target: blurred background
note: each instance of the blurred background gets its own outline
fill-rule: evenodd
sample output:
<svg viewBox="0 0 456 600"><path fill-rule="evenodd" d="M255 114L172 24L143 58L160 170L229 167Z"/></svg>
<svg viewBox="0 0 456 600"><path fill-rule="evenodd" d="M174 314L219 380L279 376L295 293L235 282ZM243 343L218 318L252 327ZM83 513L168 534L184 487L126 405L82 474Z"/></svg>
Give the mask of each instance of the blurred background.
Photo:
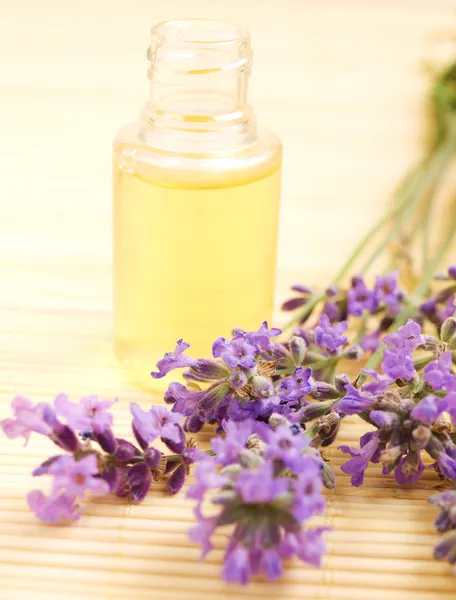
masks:
<svg viewBox="0 0 456 600"><path fill-rule="evenodd" d="M146 52L151 25L164 19L199 16L233 20L251 29L254 63L249 96L260 121L280 135L284 145L283 196L280 236L278 296L283 299L288 284L297 279L312 283L325 282L335 270L334 261L346 256L367 224L372 223L384 207L393 188L410 163L421 155L425 135L424 94L429 82L422 64L434 51L436 40L452 37L456 2L433 0L261 0L165 0L77 0L0 0L0 269L3 302L29 306L43 301L71 307L76 296L79 308L86 304L108 310L111 302L111 141L118 128L137 117L148 95ZM34 277L27 276L32 265Z"/></svg>
<svg viewBox="0 0 456 600"><path fill-rule="evenodd" d="M425 92L430 88L425 62L438 57L442 41L455 39L456 0L0 0L0 415L6 415L12 397L19 392L41 402L64 390L73 398L98 392L102 398L121 397L116 407L116 425L121 436L128 436L128 402L134 400L147 407L153 397L129 383L113 356L111 245L111 197L112 139L121 126L138 118L148 94L146 51L151 27L162 19L208 17L234 21L250 29L255 56L249 96L259 120L281 137L284 146L283 189L278 260L277 307L293 281L326 284L365 230L384 210L399 179L423 151L427 137ZM292 567L277 587L260 583L247 591L220 589L218 559L197 564L198 549L185 540L192 509L182 496L172 501L156 487L142 507L94 502L80 527L42 527L27 511L24 496L31 486L31 469L49 454L46 438L20 450L2 436L0 440L0 600L103 600L235 598L310 598L424 600L454 598L454 581L445 565L430 561L430 549L436 535L423 503L429 494L424 490L414 503L399 507L400 497L411 499L411 490L399 491L382 479L375 489L355 497L346 480L330 498L328 523L337 530L332 539L327 568L319 572ZM380 540L374 559L364 556L365 544L375 545ZM378 588L374 574L384 579L384 589Z"/></svg>

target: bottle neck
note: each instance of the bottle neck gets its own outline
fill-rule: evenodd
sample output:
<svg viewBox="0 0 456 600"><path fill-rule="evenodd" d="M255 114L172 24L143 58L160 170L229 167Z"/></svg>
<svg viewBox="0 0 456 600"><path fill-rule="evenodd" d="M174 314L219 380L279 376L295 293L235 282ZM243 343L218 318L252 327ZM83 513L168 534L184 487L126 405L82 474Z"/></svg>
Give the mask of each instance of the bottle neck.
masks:
<svg viewBox="0 0 456 600"><path fill-rule="evenodd" d="M200 19L165 22L152 29L152 41L148 51L148 57L151 63L148 73L150 84L150 96L143 112L140 134L145 141L163 150L202 154L237 150L252 144L257 137L253 111L247 102L248 79L250 74L252 58L248 33L229 23Z"/></svg>

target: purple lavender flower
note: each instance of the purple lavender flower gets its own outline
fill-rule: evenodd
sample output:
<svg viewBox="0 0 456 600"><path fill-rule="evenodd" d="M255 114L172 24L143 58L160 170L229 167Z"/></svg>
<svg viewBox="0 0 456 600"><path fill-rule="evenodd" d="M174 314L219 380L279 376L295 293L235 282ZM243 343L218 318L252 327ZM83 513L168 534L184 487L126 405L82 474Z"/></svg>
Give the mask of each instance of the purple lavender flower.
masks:
<svg viewBox="0 0 456 600"><path fill-rule="evenodd" d="M27 499L30 507L37 517L46 522L55 522L61 519L74 520L80 517L80 512L75 500L84 498L87 492L99 496L108 494L110 490L108 483L100 477L96 457L93 453L77 461L71 456L61 456L51 462L46 469L42 470L42 474L46 473L54 476L51 493L48 498L40 491L35 490L28 494Z"/></svg>
<svg viewBox="0 0 456 600"><path fill-rule="evenodd" d="M381 341L380 337L381 333L380 329L373 332L365 335L364 335L360 342L361 348L365 351L375 352L380 345Z"/></svg>
<svg viewBox="0 0 456 600"><path fill-rule="evenodd" d="M408 381L412 379L416 373L410 353L404 349L391 349L393 350L384 349L382 363L382 368L385 374L394 380L401 379Z"/></svg>
<svg viewBox="0 0 456 600"><path fill-rule="evenodd" d="M409 452L408 454L400 458L394 472L396 482L401 485L414 484L418 482L425 468L419 452Z"/></svg>
<svg viewBox="0 0 456 600"><path fill-rule="evenodd" d="M162 406L154 406L147 412L142 410L138 404L132 402L130 406L133 417L133 427L145 442L150 443L158 437L167 438L178 443L180 439L180 430L176 425L183 419L183 415L176 412L171 412Z"/></svg>
<svg viewBox="0 0 456 600"><path fill-rule="evenodd" d="M81 510L79 506L75 504L74 497L63 492L59 494L51 494L48 498L41 490L32 490L27 495L27 502L29 507L32 511L41 521L49 523L55 523L61 521L70 521L77 520L81 514Z"/></svg>
<svg viewBox="0 0 456 600"><path fill-rule="evenodd" d="M375 294L367 288L363 279L360 275L352 280L352 286L347 295L348 305L348 313L354 316L361 317L364 311L372 313L377 309L377 298Z"/></svg>
<svg viewBox="0 0 456 600"><path fill-rule="evenodd" d="M243 388L247 383L248 382L248 378L247 377L243 371L235 371L231 374L230 379L230 387L235 390Z"/></svg>
<svg viewBox="0 0 456 600"><path fill-rule="evenodd" d="M348 325L346 321L341 322L331 326L330 321L327 315L323 314L320 317L319 324L315 330L316 341L317 345L326 348L331 352L335 352L338 347L342 346L347 342L347 338L343 334L347 329Z"/></svg>
<svg viewBox="0 0 456 600"><path fill-rule="evenodd" d="M193 415L197 410L198 404L205 394L205 391L196 391L189 389L180 383L172 381L164 395L164 401L169 404L173 404L173 408L172 411L187 416Z"/></svg>
<svg viewBox="0 0 456 600"><path fill-rule="evenodd" d="M238 334L230 341L225 338L221 337L216 340L213 345L212 350L214 358L221 357L230 369L234 369L237 367L248 369L255 367L256 363L255 356L257 353L257 347L248 341L243 334Z"/></svg>
<svg viewBox="0 0 456 600"><path fill-rule="evenodd" d="M453 265L448 268L448 274L450 278L456 280L456 265Z"/></svg>
<svg viewBox="0 0 456 600"><path fill-rule="evenodd" d="M452 417L453 423L454 424L456 424L456 390L448 393L445 398L447 405L447 411L450 415Z"/></svg>
<svg viewBox="0 0 456 600"><path fill-rule="evenodd" d="M273 463L268 461L263 463L256 469L245 469L241 471L234 484L233 488L239 495L241 501L247 504L267 503L272 502L278 497L286 492L289 487L289 482L284 478L278 478L274 476L274 468Z"/></svg>
<svg viewBox="0 0 456 600"><path fill-rule="evenodd" d="M222 574L225 581L229 583L238 583L245 586L248 583L253 572L251 564L251 553L244 545L237 543L232 539L224 556L224 562Z"/></svg>
<svg viewBox="0 0 456 600"><path fill-rule="evenodd" d="M108 411L118 400L100 400L95 395L81 398L79 403L74 404L69 401L67 394L59 394L54 401L54 406L57 414L64 416L70 427L78 431L84 432L94 430L101 431L112 426L113 421L113 417Z"/></svg>
<svg viewBox="0 0 456 600"><path fill-rule="evenodd" d="M12 407L15 419L5 419L0 422L0 427L9 439L14 439L18 437L24 437L26 445L32 432L36 432L46 436L52 435L52 427L47 423L43 416L44 404L40 404L34 405L32 401L24 396L16 396L12 402Z"/></svg>
<svg viewBox="0 0 456 600"><path fill-rule="evenodd" d="M239 453L245 446L247 439L261 427L261 424L256 424L254 420L247 420L237 423L230 421L224 421L222 425L225 433L224 437L219 436L215 437L211 440L211 446L217 457L217 462L225 466L234 463L238 461Z"/></svg>
<svg viewBox="0 0 456 600"><path fill-rule="evenodd" d="M358 487L363 483L364 477L364 473L369 463L377 452L379 448L380 441L377 432L368 432L361 437L360 441L361 449L355 449L345 445L339 446L339 450L346 454L348 454L352 457L340 467L345 474L352 475L351 480L352 485Z"/></svg>
<svg viewBox="0 0 456 600"><path fill-rule="evenodd" d="M429 425L433 424L437 417L447 409L447 400L434 396L428 395L419 402L411 412L411 416L415 419L421 421L424 425Z"/></svg>
<svg viewBox="0 0 456 600"><path fill-rule="evenodd" d="M196 482L188 489L187 496L190 498L202 502L205 494L208 490L222 488L229 482L229 477L220 473L219 470L219 461L216 462L213 457L205 455L196 464L194 472Z"/></svg>
<svg viewBox="0 0 456 600"><path fill-rule="evenodd" d="M455 457L450 454L446 449L445 451L441 452L436 461L438 469L443 476L451 480L456 481L456 461Z"/></svg>
<svg viewBox="0 0 456 600"><path fill-rule="evenodd" d="M396 308L400 301L401 297L401 293L399 289L398 278L399 274L398 270L383 276L377 276L374 293L378 302L382 303L391 308Z"/></svg>
<svg viewBox="0 0 456 600"><path fill-rule="evenodd" d="M420 311L425 315L428 317L432 317L436 314L437 310L437 303L435 298L429 298L429 299L422 303L419 307Z"/></svg>
<svg viewBox="0 0 456 600"><path fill-rule="evenodd" d="M275 429L263 423L226 423L226 438L212 440L212 447L216 454L211 458L203 458L196 466L196 483L190 487L188 495L198 501L196 513L197 524L190 532L190 538L203 546L203 557L212 548L211 539L214 532L225 525L231 525L235 528L225 551L223 574L226 581L246 584L251 576L262 570L270 580L278 577L282 571L281 558L296 554L303 560L318 565L325 550L320 530L307 531L303 530L303 522L324 509L324 499L321 494L322 481L321 470L321 459L312 453L299 429L296 435L283 418L276 414L271 422L280 423ZM202 515L201 506L209 492L213 505L219 507L219 512L210 518Z"/></svg>
<svg viewBox="0 0 456 600"><path fill-rule="evenodd" d="M270 339L276 337L282 333L282 330L278 328L273 328L269 329L267 321L264 321L260 327L257 332L243 332L248 342L256 347L258 351L268 351L274 349L275 345ZM234 330L237 332L240 330Z"/></svg>
<svg viewBox="0 0 456 600"><path fill-rule="evenodd" d="M349 383L346 388L346 395L342 398L334 403L334 409L338 412L344 415L350 415L357 414L373 406L377 400L375 396L365 391L360 391Z"/></svg>
<svg viewBox="0 0 456 600"><path fill-rule="evenodd" d="M453 566L456 562L456 530L452 530L447 533L443 536L437 544L434 549L434 557L439 560L447 560Z"/></svg>
<svg viewBox="0 0 456 600"><path fill-rule="evenodd" d="M456 490L448 490L434 495L429 498L429 502L437 506L440 512L435 522L436 529L440 532L444 532L456 528Z"/></svg>
<svg viewBox="0 0 456 600"><path fill-rule="evenodd" d="M305 400L305 396L311 392L313 388L312 372L311 368L304 369L303 367L296 367L295 371L293 375L282 380L279 392L281 399L287 402L302 402L307 403Z"/></svg>
<svg viewBox="0 0 456 600"><path fill-rule="evenodd" d="M163 359L159 360L157 364L158 372L152 372L151 376L156 379L161 378L168 374L172 370L176 369L196 366L197 362L196 360L183 354L185 350L189 348L190 344L186 343L181 339L179 339L173 352L166 353Z"/></svg>
<svg viewBox="0 0 456 600"><path fill-rule="evenodd" d="M423 338L421 334L421 326L416 322L411 319L409 319L406 324L398 328L397 332L393 332L385 336L383 340L386 345L395 350L405 350L410 353L417 348L423 343Z"/></svg>
<svg viewBox="0 0 456 600"><path fill-rule="evenodd" d="M363 385L362 390L375 395L379 395L386 391L393 381L387 376L382 376L376 371L372 369L362 369L362 372L374 379L374 381Z"/></svg>
<svg viewBox="0 0 456 600"><path fill-rule="evenodd" d="M117 496L122 497L128 497L131 502L135 504L141 502L147 494L150 488L152 481L152 475L149 466L144 463L139 463L123 469L118 484L116 492Z"/></svg>
<svg viewBox="0 0 456 600"><path fill-rule="evenodd" d="M438 314L439 316L439 320L443 323L446 319L455 315L456 311L456 295L453 294L447 301L444 307L440 310Z"/></svg>
<svg viewBox="0 0 456 600"><path fill-rule="evenodd" d="M389 348L384 350L382 364L382 368L385 373L394 380L401 379L408 381L412 379L416 373L413 363L412 356L412 352L423 343L423 338L421 334L421 328L419 324L409 319L406 325L399 328L397 332L394 332L384 337L383 341Z"/></svg>
<svg viewBox="0 0 456 600"><path fill-rule="evenodd" d="M309 445L307 437L301 433L296 434L291 427L283 425L279 425L272 434L268 435L267 438L269 443L265 453L265 457L272 460L279 460L290 469L298 471L302 471L302 462L306 459L302 451Z"/></svg>
<svg viewBox="0 0 456 600"><path fill-rule="evenodd" d="M323 535L329 529L324 527L317 528L297 533L287 533L284 540L279 548L280 555L284 558L289 558L295 553L302 561L316 567L320 567L322 563L322 558L326 550Z"/></svg>
<svg viewBox="0 0 456 600"><path fill-rule="evenodd" d="M340 308L338 303L331 301L327 301L324 305L322 310L322 314L326 315L331 323L335 323L341 320L342 316Z"/></svg>
<svg viewBox="0 0 456 600"><path fill-rule="evenodd" d="M447 381L451 381L450 377L450 373L452 366L452 355L451 351L444 351L438 359L433 361L426 366L424 370L424 381L428 382L436 392L444 388Z"/></svg>

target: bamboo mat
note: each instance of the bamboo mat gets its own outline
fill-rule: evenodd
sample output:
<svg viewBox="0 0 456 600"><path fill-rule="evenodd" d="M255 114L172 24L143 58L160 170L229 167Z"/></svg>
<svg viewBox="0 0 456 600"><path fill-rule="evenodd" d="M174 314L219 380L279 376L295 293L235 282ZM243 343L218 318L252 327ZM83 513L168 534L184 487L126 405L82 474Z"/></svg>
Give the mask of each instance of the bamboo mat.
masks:
<svg viewBox="0 0 456 600"><path fill-rule="evenodd" d="M251 97L260 117L282 136L285 145L284 190L279 258L278 299L285 297L287 285L296 280L323 284L361 232L380 213L395 182L418 152L423 138L422 114L425 83L419 67L434 36L454 28L454 3L441 1L287 0L235 0L218 2L171 0L161 3L144 0L39 0L0 0L0 331L0 419L6 415L12 395L20 392L37 400L48 400L64 390L73 398L89 393L121 398L114 411L119 434L128 435L128 405L133 399L143 406L160 400L130 385L112 356L110 238L110 141L116 129L136 115L146 96L144 55L149 25L164 18L199 15L225 18L244 23L252 30L256 58ZM186 538L193 514L184 494L170 498L157 483L142 506L128 506L117 500L91 502L79 523L68 528L40 525L26 509L24 494L35 485L30 472L52 450L45 440L32 439L26 448L0 437L0 600L56 599L115 600L221 600L231 598L433 600L455 598L456 581L446 565L432 560L434 510L426 501L438 483L433 473L426 473L418 486L399 487L371 466L363 489L354 489L339 469L343 456L334 449L327 452L337 472L337 488L327 494L328 553L321 571L291 561L282 580L273 584L260 580L245 589L224 586L219 577L223 536L217 538L217 550L204 562L198 562L199 549ZM344 424L340 443L355 444L364 426L353 420ZM209 441L208 430L199 436L202 443Z"/></svg>

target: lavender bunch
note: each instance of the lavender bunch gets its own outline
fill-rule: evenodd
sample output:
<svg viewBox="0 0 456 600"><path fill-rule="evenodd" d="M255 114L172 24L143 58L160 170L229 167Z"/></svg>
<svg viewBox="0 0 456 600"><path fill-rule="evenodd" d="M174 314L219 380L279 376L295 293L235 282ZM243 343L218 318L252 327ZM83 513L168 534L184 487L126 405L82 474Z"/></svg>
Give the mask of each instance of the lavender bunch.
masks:
<svg viewBox="0 0 456 600"><path fill-rule="evenodd" d="M382 463L384 475L393 471L397 482L401 484L417 482L425 468L421 456L423 450L434 460L433 467L442 478L456 481L456 453L454 424L456 417L456 377L453 373L453 363L456 359L452 349L456 347L456 320L450 316L442 326L440 339L422 334L420 325L411 320L395 332L385 336L382 365L384 376L370 369L366 374L373 377L375 381L363 385L359 391L354 387L339 404L339 408L351 414L358 414L377 429L361 436L359 449L341 445L340 449L352 457L341 467L345 473L352 475L352 484L358 486L362 484L365 470L369 463ZM348 409L344 408L348 396L352 400ZM453 424L443 416L447 412L453 420Z"/></svg>
<svg viewBox="0 0 456 600"><path fill-rule="evenodd" d="M308 359L308 347L303 337L293 336L288 343L280 343L272 339L281 334L281 329L271 329L265 321L257 332L246 332L240 329L234 330L232 339L219 338L213 343L213 359L192 358L183 353L190 345L178 340L175 351L167 354L157 363L158 371L152 373L152 377L159 378L176 369L183 369L187 385L176 382L170 384L164 396L165 403L173 404L172 411L185 415L184 431L198 432L205 423L215 424L219 433L223 432L222 423L228 420L239 422L250 418L267 424L273 413L280 414L294 423L304 423L328 412L325 405L317 406L324 401L338 398L344 393L343 388L315 378L312 369L305 366ZM315 334L320 340L321 346L329 349L331 359L340 355L340 346L345 344L346 339L340 327L333 327L322 318ZM334 436L334 427L321 442L329 443L329 435ZM345 377L337 378L344 383Z"/></svg>
<svg viewBox="0 0 456 600"><path fill-rule="evenodd" d="M65 394L59 394L52 403L34 403L24 396L16 396L12 402L14 417L0 421L0 427L9 439L23 437L27 443L32 433L39 434L49 438L64 454L53 455L33 471L33 476L52 475L51 492L46 496L40 489L28 492L27 499L30 508L38 518L46 522L73 521L81 516L81 503L88 495L101 496L112 494L126 498L133 503L140 503L149 491L152 481L166 479L168 492L175 493L180 490L192 463L195 450L193 440L187 440L181 425L182 415L171 413L163 406L154 406L146 413L137 404L131 403L133 432L137 445L114 435L112 428L113 418L109 410L116 401L100 400L95 396L81 398L79 403L71 403ZM166 455L149 444L159 438L173 454Z"/></svg>
<svg viewBox="0 0 456 600"><path fill-rule="evenodd" d="M250 419L240 422L223 422L225 436L212 439L213 456L203 455L195 467L196 482L188 489L188 496L198 502L194 512L198 523L190 531L191 539L201 544L203 558L213 548L211 538L215 532L228 526L231 530L224 556L223 576L226 581L246 584L254 573L264 572L271 581L279 577L283 570L282 560L295 555L302 561L320 567L325 548L323 539L324 527L308 528L304 526L311 517L324 512L325 502L322 493L323 482L332 487L333 480L318 452L311 448L301 426L291 424L281 415L272 414L267 424ZM209 504L209 517L204 514L204 504Z"/></svg>
<svg viewBox="0 0 456 600"><path fill-rule="evenodd" d="M396 329L404 314L437 335L445 320L456 312L456 266L451 266L445 274L435 275L435 282L440 284L436 290L418 302L400 285L398 271L376 277L374 285L370 288L361 275L353 276L349 288L329 286L322 295L306 286L296 285L291 288L298 293L282 305L282 310L291 311L301 308L291 323L298 323L295 334L304 338L308 348L308 365L318 368L333 366L340 360L346 358L358 360L366 353L373 353L378 350L385 335ZM321 329L330 326L342 333L349 330L350 337L339 338L338 343L340 350L336 354L334 345L325 346ZM332 376L334 369L321 372L322 376ZM316 316L318 302L321 302L321 309Z"/></svg>

